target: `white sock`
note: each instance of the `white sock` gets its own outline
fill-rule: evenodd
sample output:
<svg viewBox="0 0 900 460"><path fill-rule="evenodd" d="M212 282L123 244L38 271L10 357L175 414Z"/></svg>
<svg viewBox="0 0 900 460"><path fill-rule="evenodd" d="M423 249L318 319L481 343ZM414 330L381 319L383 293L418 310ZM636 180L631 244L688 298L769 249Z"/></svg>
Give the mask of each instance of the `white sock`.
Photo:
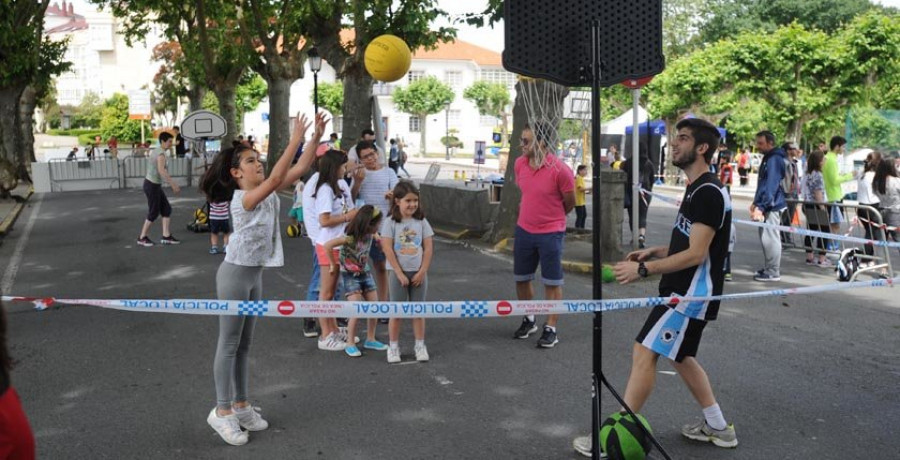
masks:
<svg viewBox="0 0 900 460"><path fill-rule="evenodd" d="M533 315L526 315L526 319L527 318L529 322L535 322L535 316Z"/></svg>
<svg viewBox="0 0 900 460"><path fill-rule="evenodd" d="M415 347L417 348L424 347L425 345L425 341L423 340L415 340Z"/></svg>
<svg viewBox="0 0 900 460"><path fill-rule="evenodd" d="M250 410L251 410L251 406L248 404L247 406L241 407L233 406L233 411L238 412L246 412Z"/></svg>
<svg viewBox="0 0 900 460"><path fill-rule="evenodd" d="M714 405L704 408L703 411L704 416L707 423L710 427L716 430L723 430L728 426L725 420L719 405L715 403Z"/></svg>
<svg viewBox="0 0 900 460"><path fill-rule="evenodd" d="M393 349L399 349L399 342L397 341L390 341L389 344L390 348Z"/></svg>
<svg viewBox="0 0 900 460"><path fill-rule="evenodd" d="M545 324L545 327L548 328L555 333L556 331L556 327L554 326L550 326Z"/></svg>

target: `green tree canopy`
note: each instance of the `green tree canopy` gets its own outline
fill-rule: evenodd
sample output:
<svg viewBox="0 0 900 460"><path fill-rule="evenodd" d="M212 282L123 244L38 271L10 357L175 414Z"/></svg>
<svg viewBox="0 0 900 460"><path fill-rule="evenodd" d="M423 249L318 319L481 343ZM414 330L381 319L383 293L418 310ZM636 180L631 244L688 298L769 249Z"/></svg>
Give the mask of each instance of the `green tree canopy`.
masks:
<svg viewBox="0 0 900 460"><path fill-rule="evenodd" d="M491 116L499 118L501 123L501 135L502 139L501 143L504 148L508 142L509 107L511 99L508 87L504 84L484 81L478 81L464 90L463 95L464 98L473 102L478 109L480 114L484 116Z"/></svg>
<svg viewBox="0 0 900 460"><path fill-rule="evenodd" d="M342 113L344 97L344 92L343 83L338 81L331 83L319 83L318 88L318 98L319 106L330 112L334 116L340 116ZM314 102L315 96L314 91L310 90L310 102Z"/></svg>
<svg viewBox="0 0 900 460"><path fill-rule="evenodd" d="M427 76L416 81L405 87L398 87L393 94L393 100L398 110L420 117L421 140L420 153L425 154L427 115L433 114L445 109L455 98L455 94L451 88L433 76Z"/></svg>
<svg viewBox="0 0 900 460"><path fill-rule="evenodd" d="M100 125L101 135L105 139L115 136L121 142L136 142L141 140L141 122L137 120L129 120L129 101L127 95L116 93L104 103Z"/></svg>

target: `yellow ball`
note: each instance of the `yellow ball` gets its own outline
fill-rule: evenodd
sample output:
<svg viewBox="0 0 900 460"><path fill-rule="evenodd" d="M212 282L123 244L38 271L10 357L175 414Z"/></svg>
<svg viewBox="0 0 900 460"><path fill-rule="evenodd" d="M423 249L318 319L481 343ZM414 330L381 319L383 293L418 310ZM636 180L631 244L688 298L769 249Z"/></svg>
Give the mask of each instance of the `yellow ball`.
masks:
<svg viewBox="0 0 900 460"><path fill-rule="evenodd" d="M300 231L299 226L292 224L287 226L286 231L287 235L292 238L296 238L300 235Z"/></svg>
<svg viewBox="0 0 900 460"><path fill-rule="evenodd" d="M371 41L365 51L365 68L376 81L391 82L401 79L408 71L411 64L411 53L407 44L397 36L386 34L378 37Z"/></svg>

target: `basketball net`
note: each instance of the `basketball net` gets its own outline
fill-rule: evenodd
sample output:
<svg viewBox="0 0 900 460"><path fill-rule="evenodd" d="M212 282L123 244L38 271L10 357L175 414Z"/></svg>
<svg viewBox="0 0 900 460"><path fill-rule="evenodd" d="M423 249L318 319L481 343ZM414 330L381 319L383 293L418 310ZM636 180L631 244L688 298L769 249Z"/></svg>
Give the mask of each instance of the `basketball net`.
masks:
<svg viewBox="0 0 900 460"><path fill-rule="evenodd" d="M584 152L590 152L589 144L591 128L591 90L573 89L545 80L518 76L517 92L522 97L525 108L528 125L534 129L541 130L547 144L548 153L554 154L558 151L565 153L569 145L561 142L577 140L576 144L581 144L580 154L570 159L573 169L579 163L584 163ZM543 158L539 161L542 165Z"/></svg>

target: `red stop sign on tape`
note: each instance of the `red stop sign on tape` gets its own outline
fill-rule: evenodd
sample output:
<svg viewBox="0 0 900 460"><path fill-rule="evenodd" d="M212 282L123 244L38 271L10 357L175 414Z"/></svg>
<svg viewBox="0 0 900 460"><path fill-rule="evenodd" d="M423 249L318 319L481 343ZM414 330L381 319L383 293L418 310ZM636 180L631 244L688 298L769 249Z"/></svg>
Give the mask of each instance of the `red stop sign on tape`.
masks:
<svg viewBox="0 0 900 460"><path fill-rule="evenodd" d="M512 311L512 305L506 301L502 301L497 303L496 309L497 313L502 316L509 315Z"/></svg>
<svg viewBox="0 0 900 460"><path fill-rule="evenodd" d="M286 316L292 314L295 310L295 306L292 302L288 301L283 301L277 305L277 309L279 313Z"/></svg>

